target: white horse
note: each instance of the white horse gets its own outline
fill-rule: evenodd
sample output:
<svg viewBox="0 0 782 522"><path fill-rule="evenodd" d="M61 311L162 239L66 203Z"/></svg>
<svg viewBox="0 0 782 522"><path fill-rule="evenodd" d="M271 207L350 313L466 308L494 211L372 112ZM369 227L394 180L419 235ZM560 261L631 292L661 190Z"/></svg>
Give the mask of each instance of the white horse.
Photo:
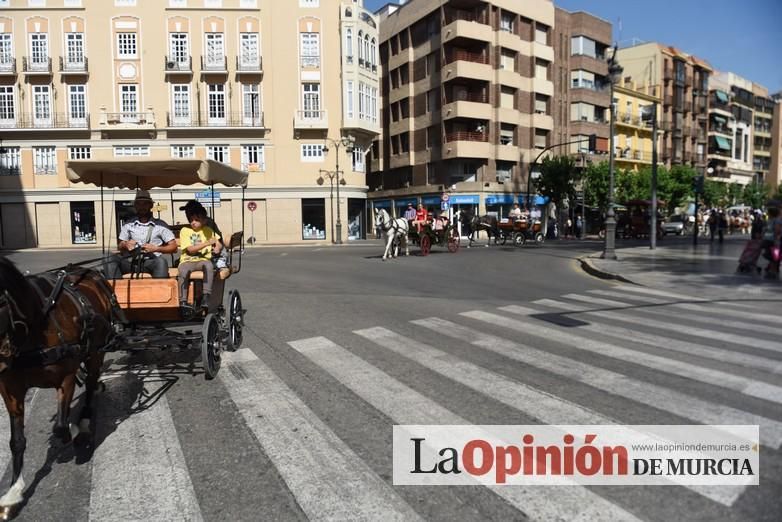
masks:
<svg viewBox="0 0 782 522"><path fill-rule="evenodd" d="M382 259L385 261L389 255L389 250L393 258L398 256L400 243L404 245L405 251L405 255L409 257L408 238L408 233L409 225L407 220L403 218L392 219L385 209L377 209L375 219L375 227L383 232L387 238L387 242Z"/></svg>

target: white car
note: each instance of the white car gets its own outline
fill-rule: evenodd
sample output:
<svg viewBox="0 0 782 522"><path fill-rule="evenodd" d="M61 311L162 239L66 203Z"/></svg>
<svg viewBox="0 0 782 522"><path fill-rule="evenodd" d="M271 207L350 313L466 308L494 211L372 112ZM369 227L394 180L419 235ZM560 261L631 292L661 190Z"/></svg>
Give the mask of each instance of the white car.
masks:
<svg viewBox="0 0 782 522"><path fill-rule="evenodd" d="M689 218L683 219L681 215L676 215L663 222L662 227L663 235L671 234L682 235L688 232L691 225Z"/></svg>

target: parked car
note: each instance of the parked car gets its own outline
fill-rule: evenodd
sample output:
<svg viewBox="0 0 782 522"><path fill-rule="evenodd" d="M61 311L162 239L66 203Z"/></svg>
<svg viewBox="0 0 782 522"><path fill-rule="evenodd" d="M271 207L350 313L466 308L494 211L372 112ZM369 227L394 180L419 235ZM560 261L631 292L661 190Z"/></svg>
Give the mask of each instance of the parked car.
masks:
<svg viewBox="0 0 782 522"><path fill-rule="evenodd" d="M680 214L672 216L662 224L662 231L663 235L669 234L682 235L688 233L691 227L691 223L689 221L689 217L683 218Z"/></svg>

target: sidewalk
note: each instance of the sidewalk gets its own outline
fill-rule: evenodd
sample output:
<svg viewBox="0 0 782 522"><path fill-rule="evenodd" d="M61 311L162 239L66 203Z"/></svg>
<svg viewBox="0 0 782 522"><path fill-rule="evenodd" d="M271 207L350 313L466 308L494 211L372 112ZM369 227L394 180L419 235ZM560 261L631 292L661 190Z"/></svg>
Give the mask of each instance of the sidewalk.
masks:
<svg viewBox="0 0 782 522"><path fill-rule="evenodd" d="M592 254L580 258L583 269L594 276L655 288L676 289L692 294L723 295L737 292L748 296L773 294L782 295L782 285L779 281L767 280L757 274L736 274L739 257L747 240L748 236L728 236L723 244L709 242L708 238L699 238L698 246L693 248L692 237L667 237L658 243L656 250L651 250L648 245L622 248L620 243L616 251L618 260L600 259L600 254ZM767 261L761 256L757 264L764 267Z"/></svg>

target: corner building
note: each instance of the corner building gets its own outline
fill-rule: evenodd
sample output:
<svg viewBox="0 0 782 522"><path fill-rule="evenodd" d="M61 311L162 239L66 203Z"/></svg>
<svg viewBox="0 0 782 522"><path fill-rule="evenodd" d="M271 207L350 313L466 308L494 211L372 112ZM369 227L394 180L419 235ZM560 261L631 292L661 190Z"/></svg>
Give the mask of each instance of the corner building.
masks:
<svg viewBox="0 0 782 522"><path fill-rule="evenodd" d="M333 217L341 210L344 240L362 238L366 233L365 153L378 131L378 20L357 0L289 0L283 1L231 0L0 0L0 246L7 248L101 244L101 235L112 245L120 222L132 211L130 191L106 191L103 220L97 187L70 184L66 177L66 160L119 161L137 159L209 158L249 172L248 189L216 188L220 196L215 218L225 233L242 229L259 244L333 240ZM170 222L185 221L179 206L205 188L185 187L171 191L153 191L153 197L168 208L160 210L160 217ZM334 140L350 136L352 147L334 147ZM255 202L255 212L245 209L249 201ZM336 183L340 183L340 200L336 201Z"/></svg>
<svg viewBox="0 0 782 522"><path fill-rule="evenodd" d="M420 202L432 210L441 208L441 194L448 193L450 211L469 208L473 212L496 212L502 216L525 193L530 161L553 141L554 63L553 33L555 10L551 0L519 1L509 0L475 1L451 0L411 0L400 5L387 6L381 10L380 56L382 65L382 139L375 143L371 159L371 173L368 178L373 208L387 208L398 215L409 202Z"/></svg>

